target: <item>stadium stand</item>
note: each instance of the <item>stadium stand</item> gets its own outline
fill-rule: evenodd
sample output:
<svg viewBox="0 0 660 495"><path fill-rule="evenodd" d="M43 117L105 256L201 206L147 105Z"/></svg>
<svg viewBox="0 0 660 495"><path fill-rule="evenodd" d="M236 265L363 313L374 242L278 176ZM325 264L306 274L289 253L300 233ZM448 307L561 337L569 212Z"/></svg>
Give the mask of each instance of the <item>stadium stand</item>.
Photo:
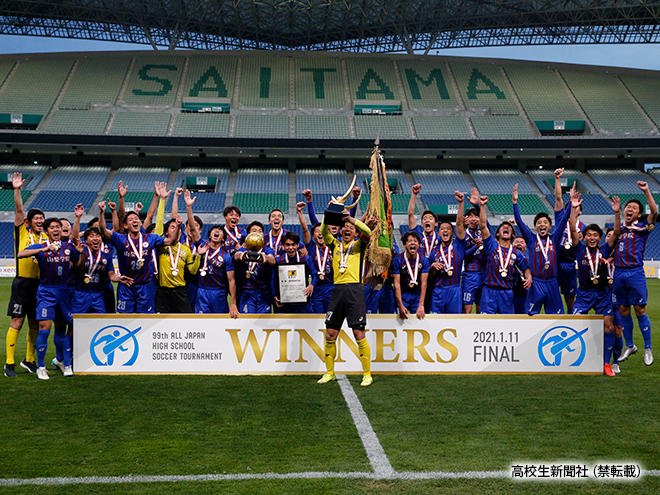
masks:
<svg viewBox="0 0 660 495"><path fill-rule="evenodd" d="M6 88L0 97L0 113L47 115L58 96L64 83L72 68L74 61L69 58L58 59L53 57L42 59L21 60Z"/></svg>
<svg viewBox="0 0 660 495"><path fill-rule="evenodd" d="M350 138L349 123L348 118L344 116L328 116L306 115L300 115L295 118L296 124L296 137L303 138L339 138L346 139Z"/></svg>
<svg viewBox="0 0 660 495"><path fill-rule="evenodd" d="M238 171L235 189L236 193L253 193L256 191L271 191L275 193L288 192L288 172L284 169L272 168L268 169L250 168L243 168Z"/></svg>
<svg viewBox="0 0 660 495"><path fill-rule="evenodd" d="M75 207L79 202L87 211L91 208L99 191L80 191L68 190L66 194L56 190L42 190L31 202L29 207L41 209L45 212L73 212Z"/></svg>
<svg viewBox="0 0 660 495"><path fill-rule="evenodd" d="M570 97L554 69L551 68L521 65L506 65L504 68L523 107L532 121L580 120L584 119Z"/></svg>
<svg viewBox="0 0 660 495"><path fill-rule="evenodd" d="M405 117L394 115L355 115L354 118L357 139L374 139L378 136L387 139L410 139L410 132Z"/></svg>
<svg viewBox="0 0 660 495"><path fill-rule="evenodd" d="M13 239L14 233L14 226L13 222L0 222L0 235L4 239ZM7 258L13 258L15 254L14 250L14 246L13 242L4 242L0 244L0 257ZM13 201L12 203L12 210L13 208Z"/></svg>
<svg viewBox="0 0 660 495"><path fill-rule="evenodd" d="M195 201L193 208L195 214L200 213L220 213L224 210L226 196L224 192L220 192L216 193L194 193ZM185 201L180 197L178 204L178 210L182 215L186 210Z"/></svg>
<svg viewBox="0 0 660 495"><path fill-rule="evenodd" d="M110 167L94 166L61 166L55 170L46 184L44 185L43 190L48 191L77 191L82 190L99 192L104 184L110 172Z"/></svg>
<svg viewBox="0 0 660 495"><path fill-rule="evenodd" d="M301 108L314 108L318 109L341 108L346 108L346 99L344 89L341 64L340 59L332 57L318 57L312 58L302 57L295 59L295 94L297 106Z"/></svg>
<svg viewBox="0 0 660 495"><path fill-rule="evenodd" d="M407 211L410 200L410 194L391 194L392 206L392 214L401 214L399 215L407 214ZM367 208L370 198L370 194L362 194L360 201L360 207L363 212L367 210ZM416 207L416 213L420 213L419 212Z"/></svg>
<svg viewBox="0 0 660 495"><path fill-rule="evenodd" d="M288 138L290 134L289 127L289 117L285 114L280 115L238 115L236 118L236 126L235 137L261 137L284 138Z"/></svg>
<svg viewBox="0 0 660 495"><path fill-rule="evenodd" d="M343 194L347 189L350 184L345 170L325 168L321 170L313 168L301 168L296 171L296 191L301 192L306 189L310 189L314 194L319 193L330 193L335 196Z"/></svg>
<svg viewBox="0 0 660 495"><path fill-rule="evenodd" d="M3 84L7 76L8 76L15 64L15 62L13 61L7 60L4 60L0 61L0 86Z"/></svg>
<svg viewBox="0 0 660 495"><path fill-rule="evenodd" d="M68 110L60 110L55 113L48 127L48 132L58 134L103 134L107 126L111 114L106 111L90 111Z"/></svg>
<svg viewBox="0 0 660 495"><path fill-rule="evenodd" d="M539 197L535 194L519 194L518 203L518 207L521 215L535 215L540 212L551 213ZM488 207L495 215L513 215L513 207L511 194L488 194L489 198Z"/></svg>
<svg viewBox="0 0 660 495"><path fill-rule="evenodd" d="M397 180L398 188L397 193L410 193L411 189L411 186L408 182L406 175L402 170L391 168L393 169L386 169L386 174L388 181ZM365 190L367 190L367 180L370 185L372 176L372 171L369 169L356 169L354 173L358 178L355 184Z"/></svg>
<svg viewBox="0 0 660 495"><path fill-rule="evenodd" d="M218 177L218 183L216 188L216 192L221 192L226 193L227 191L228 183L230 172L228 168L212 168L190 167L183 167L179 170L177 187L184 187L186 178L189 177Z"/></svg>
<svg viewBox="0 0 660 495"><path fill-rule="evenodd" d="M333 196L336 197L338 193L334 192L332 193L328 192L322 193L318 193L314 192L313 195L312 202L318 219L321 220L323 213L327 207ZM296 202L303 202L307 203L306 199L301 192L296 192Z"/></svg>
<svg viewBox="0 0 660 495"><path fill-rule="evenodd" d="M166 135L168 131L171 118L171 114L167 113L122 112L117 114L116 119L109 134L118 135Z"/></svg>
<svg viewBox="0 0 660 495"><path fill-rule="evenodd" d="M348 75L351 99L356 100L400 100L398 86L396 81L395 68L391 59L383 58L372 58L356 57L346 59L346 63L348 70Z"/></svg>
<svg viewBox="0 0 660 495"><path fill-rule="evenodd" d="M649 183L649 188L652 193L660 193L660 184L650 176L640 171L627 169L592 169L587 172L593 179L607 194L620 196L627 193L632 194L639 194L640 191L637 185L637 181L645 181Z"/></svg>
<svg viewBox="0 0 660 495"><path fill-rule="evenodd" d="M650 133L652 129L649 124L631 103L631 99L615 76L602 72L583 71L562 69L561 73L579 103L599 133L614 133L618 134L635 133Z"/></svg>
<svg viewBox="0 0 660 495"><path fill-rule="evenodd" d="M206 114L188 113L180 113L177 118L173 134L177 136L219 137L225 137L229 136L230 118L229 114L210 113Z"/></svg>
<svg viewBox="0 0 660 495"><path fill-rule="evenodd" d="M487 116L481 116L477 115L470 118L476 134L478 138L486 139L501 138L519 138L523 139L527 138L534 137L531 133L522 117L514 116L501 116L497 115Z"/></svg>
<svg viewBox="0 0 660 495"><path fill-rule="evenodd" d="M457 205L457 202L453 193L451 194L422 193L422 199L426 207L430 205Z"/></svg>
<svg viewBox="0 0 660 495"><path fill-rule="evenodd" d="M550 169L534 169L526 171L544 194L554 194L554 170ZM570 179L576 179L582 187L578 187L578 190L583 191L582 186L588 194L598 194L598 190L592 181L584 174L578 170L565 169L563 173L563 178ZM554 200L550 203L554 204ZM550 181L549 185L547 181Z"/></svg>
<svg viewBox="0 0 660 495"><path fill-rule="evenodd" d="M259 193L237 192L234 196L233 204L239 207L243 213L256 214L267 214L272 210L277 208L286 213L288 212L288 202L289 204L288 194L284 193Z"/></svg>
<svg viewBox="0 0 660 495"><path fill-rule="evenodd" d="M439 59L414 58L398 60L398 63L408 104L411 109L460 109L461 105L452 88L451 81L446 65Z"/></svg>
<svg viewBox="0 0 660 495"><path fill-rule="evenodd" d="M0 211L14 211L15 207L14 202L14 191L11 189L4 189L0 191ZM26 202L32 191L21 190L21 195L24 205Z"/></svg>
<svg viewBox="0 0 660 495"><path fill-rule="evenodd" d="M653 120L656 126L660 126L660 96L656 89L657 83L655 78L628 74L619 74L619 78L651 119Z"/></svg>
<svg viewBox="0 0 660 495"><path fill-rule="evenodd" d="M154 196L153 192L128 191L124 199L126 212L134 209L137 203L142 203L143 207L142 212L146 213L151 203ZM105 201L109 201L117 203L119 199L119 193L115 190L113 191L109 191L105 194L104 199ZM170 194L166 202L166 208L168 209L166 215L169 215L169 207L172 195ZM153 190L153 183L152 188Z"/></svg>
<svg viewBox="0 0 660 495"><path fill-rule="evenodd" d="M153 193L154 189L154 182L158 181L167 182L170 172L170 168L156 167L152 168L144 167L125 167L119 169L112 183L109 187L108 191L117 191L119 181L122 180L125 187L128 187L128 191L139 191Z"/></svg>
<svg viewBox="0 0 660 495"><path fill-rule="evenodd" d="M580 196L582 200L583 213L587 215L612 215L613 213L611 206L606 199L597 194L584 194ZM546 198L550 204L554 206L555 202L555 198L554 194L547 194ZM563 194L562 197L564 205L568 205L570 198L570 194Z"/></svg>
<svg viewBox="0 0 660 495"><path fill-rule="evenodd" d="M63 110L89 110L92 104L114 105L116 102L131 61L130 57L100 56L86 57L80 59L65 94L59 104L59 108Z"/></svg>
<svg viewBox="0 0 660 495"><path fill-rule="evenodd" d="M269 57L244 57L241 78L241 87L239 93L239 103L246 107L261 108L288 108L290 97L288 56L271 56Z"/></svg>
<svg viewBox="0 0 660 495"><path fill-rule="evenodd" d="M183 97L202 98L233 98L236 75L237 57L215 56L199 55L201 56L189 57L189 63L188 70L182 93Z"/></svg>
<svg viewBox="0 0 660 495"><path fill-rule="evenodd" d="M21 172L26 182L22 189L25 191L34 191L48 171L49 167L41 165L5 164L7 165L0 165L0 173L12 174L15 172Z"/></svg>
<svg viewBox="0 0 660 495"><path fill-rule="evenodd" d="M459 139L468 139L472 137L465 120L462 116L415 116L411 117L418 139L440 139L444 138Z"/></svg>
<svg viewBox="0 0 660 495"><path fill-rule="evenodd" d="M519 184L518 188L519 194L534 194L535 192L522 173L516 170L511 170L501 169L493 170L477 169L470 172L480 193L489 195L494 194L508 194L510 200L514 185Z"/></svg>
<svg viewBox="0 0 660 495"><path fill-rule="evenodd" d="M133 71L123 98L123 103L130 105L155 106L173 106L175 101L184 64L184 58L180 56L173 56L144 56L136 57Z"/></svg>
<svg viewBox="0 0 660 495"><path fill-rule="evenodd" d="M471 188L463 173L457 170L436 170L420 169L412 171L413 178L416 183L422 184L421 194L430 193L444 193L453 195L456 190L463 192L469 192Z"/></svg>
<svg viewBox="0 0 660 495"><path fill-rule="evenodd" d="M499 65L470 62L450 62L457 84L467 109L490 109L491 115L518 115L519 112L509 91Z"/></svg>

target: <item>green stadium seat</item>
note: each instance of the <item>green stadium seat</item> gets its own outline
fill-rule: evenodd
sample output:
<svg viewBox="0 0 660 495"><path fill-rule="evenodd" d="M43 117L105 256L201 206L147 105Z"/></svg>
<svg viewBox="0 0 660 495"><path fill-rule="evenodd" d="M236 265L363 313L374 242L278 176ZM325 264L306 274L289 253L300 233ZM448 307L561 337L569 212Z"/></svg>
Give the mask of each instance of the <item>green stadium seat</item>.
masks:
<svg viewBox="0 0 660 495"><path fill-rule="evenodd" d="M410 139L410 132L405 117L393 115L355 115L354 118L356 133L358 139L374 139L378 136L387 139Z"/></svg>
<svg viewBox="0 0 660 495"><path fill-rule="evenodd" d="M416 58L398 60L399 67L408 104L411 109L459 109L461 106L452 88L450 75L445 64L441 59L434 57L430 59L420 57Z"/></svg>
<svg viewBox="0 0 660 495"><path fill-rule="evenodd" d="M490 109L492 115L518 115L519 111L509 90L499 66L492 64L488 64L473 62L450 62L460 92L467 109Z"/></svg>
<svg viewBox="0 0 660 495"><path fill-rule="evenodd" d="M236 77L237 57L229 56L211 56L201 55L190 57L186 79L183 88L183 97L216 98L226 98L231 99L234 95L234 86Z"/></svg>
<svg viewBox="0 0 660 495"><path fill-rule="evenodd" d="M385 58L358 57L346 59L348 71L350 93L352 100L400 100L400 96L396 79L395 67L392 60Z"/></svg>
<svg viewBox="0 0 660 495"><path fill-rule="evenodd" d="M340 59L327 57L323 58L319 57L310 58L302 57L295 59L295 79L296 105L301 108L315 108L319 109L340 108L346 108L347 104L344 89Z"/></svg>
<svg viewBox="0 0 660 495"><path fill-rule="evenodd" d="M288 194L276 193L235 193L233 200L233 204L240 208L242 213L257 214L267 214L276 207L285 213L288 213L288 205L289 201Z"/></svg>
<svg viewBox="0 0 660 495"><path fill-rule="evenodd" d="M121 88L132 59L124 56L120 57L108 55L80 58L75 72L62 99L59 104L59 109L70 110L88 110L91 104L115 104L119 95Z"/></svg>
<svg viewBox="0 0 660 495"><path fill-rule="evenodd" d="M551 213L538 196L534 194L520 194L518 200L518 207L521 215L535 215L540 212ZM508 215L513 216L513 208L511 195L495 194L489 196L488 208L496 215Z"/></svg>
<svg viewBox="0 0 660 495"><path fill-rule="evenodd" d="M0 191L0 211L15 211L14 198L14 191L11 189L4 189ZM31 193L30 191L21 190L21 195L24 205L27 201L27 200Z"/></svg>
<svg viewBox="0 0 660 495"><path fill-rule="evenodd" d="M236 126L235 137L262 137L285 138L289 138L289 117L284 113L279 115L238 115L236 118Z"/></svg>
<svg viewBox="0 0 660 495"><path fill-rule="evenodd" d="M303 138L339 138L346 139L350 138L349 125L348 117L342 116L327 116L305 115L300 115L296 117L296 137Z"/></svg>
<svg viewBox="0 0 660 495"><path fill-rule="evenodd" d="M452 116L413 116L412 121L418 138L423 139L441 139L445 138L454 139L468 139L472 137L464 118L461 116Z"/></svg>
<svg viewBox="0 0 660 495"><path fill-rule="evenodd" d="M117 114L117 117L109 134L118 135L159 135L163 136L167 134L171 118L171 114L167 113L152 113L130 112L122 112Z"/></svg>
<svg viewBox="0 0 660 495"><path fill-rule="evenodd" d="M230 118L230 114L204 113L180 113L177 118L173 135L180 136L217 137L227 137L229 134Z"/></svg>
<svg viewBox="0 0 660 495"><path fill-rule="evenodd" d="M478 138L488 139L495 138L523 138L537 137L532 135L523 118L519 116L513 116L493 115L491 116L475 116L469 117L472 123Z"/></svg>
<svg viewBox="0 0 660 495"><path fill-rule="evenodd" d="M162 106L173 106L175 101L184 64L184 58L179 56L160 57L156 56L142 56L136 58L134 68L122 101L129 105Z"/></svg>
<svg viewBox="0 0 660 495"><path fill-rule="evenodd" d="M392 208L392 214L407 214L408 207L410 200L411 194L391 194ZM363 193L360 199L360 207L363 212L367 211L368 204L370 200L370 194ZM416 214L419 213L416 206Z"/></svg>
<svg viewBox="0 0 660 495"><path fill-rule="evenodd" d="M48 127L47 132L63 134L103 134L110 118L110 113L102 111L70 110L59 110L54 115Z"/></svg>
<svg viewBox="0 0 660 495"><path fill-rule="evenodd" d="M619 77L644 110L657 126L660 126L660 94L657 89L658 85L657 77L649 77L626 74L620 74Z"/></svg>
<svg viewBox="0 0 660 495"><path fill-rule="evenodd" d="M288 57L282 56L260 57L250 56L243 59L239 97L240 104L247 107L258 108L288 108L290 98Z"/></svg>

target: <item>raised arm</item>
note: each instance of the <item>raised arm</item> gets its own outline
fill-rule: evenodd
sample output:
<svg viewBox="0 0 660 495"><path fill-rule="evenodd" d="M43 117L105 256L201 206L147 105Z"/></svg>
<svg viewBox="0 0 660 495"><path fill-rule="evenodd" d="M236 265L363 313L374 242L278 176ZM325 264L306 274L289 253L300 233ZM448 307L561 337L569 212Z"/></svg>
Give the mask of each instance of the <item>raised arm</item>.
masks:
<svg viewBox="0 0 660 495"><path fill-rule="evenodd" d="M642 190L645 195L650 211L647 220L648 223L651 224L655 223L658 213L658 207L651 193L647 182L638 181L637 186Z"/></svg>
<svg viewBox="0 0 660 495"><path fill-rule="evenodd" d="M462 240L465 239L464 211L464 194L459 191L455 191L455 197L458 202L458 211L456 221L456 234L457 238Z"/></svg>
<svg viewBox="0 0 660 495"><path fill-rule="evenodd" d="M296 206L297 210L298 218L302 228L303 236L303 241L305 245L309 244L311 241L311 235L306 221L304 217L303 211L305 207L305 202L298 202Z"/></svg>
<svg viewBox="0 0 660 495"><path fill-rule="evenodd" d="M578 193L573 197L571 199L571 210L569 220L569 229L571 236L572 242L575 247L580 241L580 237L579 233L577 229L577 223L579 208L582 202Z"/></svg>
<svg viewBox="0 0 660 495"><path fill-rule="evenodd" d="M154 195L151 203L146 215L145 220L143 225L145 229L150 226L153 222L153 218L156 213L158 205L159 193L160 195L159 188L159 182L155 182L154 187Z"/></svg>
<svg viewBox="0 0 660 495"><path fill-rule="evenodd" d="M487 209L485 207L488 202L488 196L481 196L479 199L481 206L479 210L480 226L482 238L484 241L491 236L489 229L485 210Z"/></svg>
<svg viewBox="0 0 660 495"><path fill-rule="evenodd" d="M122 222L120 222L117 212L117 204L108 200L107 204L111 212L113 231L120 233L123 233L124 228ZM122 219L124 218L122 215Z"/></svg>
<svg viewBox="0 0 660 495"><path fill-rule="evenodd" d="M560 180L564 172L564 168L559 168L554 171L555 180L554 184L555 202L555 212L562 211L564 207L564 204L562 196L561 182Z"/></svg>
<svg viewBox="0 0 660 495"><path fill-rule="evenodd" d="M314 225L319 222L317 217L315 211L312 201L312 192L310 189L306 189L302 193L306 200L307 201L308 213L311 224Z"/></svg>
<svg viewBox="0 0 660 495"><path fill-rule="evenodd" d="M15 215L15 220L14 224L16 228L23 224L25 219L24 208L21 192L21 188L25 181L22 177L22 174L19 172L15 172L12 177L12 184L14 191Z"/></svg>
<svg viewBox="0 0 660 495"><path fill-rule="evenodd" d="M154 232L158 235L163 235L163 225L165 206L166 200L169 195L172 191L167 191L165 182L159 182L159 194L160 198L158 206L157 215ZM180 218L178 214L176 218Z"/></svg>
<svg viewBox="0 0 660 495"><path fill-rule="evenodd" d="M99 208L99 220L98 224L100 232L103 238L110 239L113 233L107 230L105 217L106 201L103 201L98 204Z"/></svg>
<svg viewBox="0 0 660 495"><path fill-rule="evenodd" d="M73 226L72 225L71 238L75 240L79 238L80 228L80 224L81 218L84 213L84 208L81 204L77 204L74 209L75 219Z"/></svg>
<svg viewBox="0 0 660 495"><path fill-rule="evenodd" d="M174 192L172 203L172 207L171 216L172 219L176 219L176 217L178 214L178 199L180 195L184 192L182 188L178 187L177 187Z"/></svg>
<svg viewBox="0 0 660 495"><path fill-rule="evenodd" d="M417 196L421 189L421 184L415 184L412 188L410 202L409 202L407 214L408 214L408 225L410 230L414 230L417 225L415 214L415 210L416 200Z"/></svg>
<svg viewBox="0 0 660 495"><path fill-rule="evenodd" d="M121 179L118 184L118 192L119 196L117 209L117 213L120 218L123 219L126 213L125 206L125 196L127 192L127 185L125 188Z"/></svg>
<svg viewBox="0 0 660 495"><path fill-rule="evenodd" d="M621 227L620 204L620 199L617 195L612 198L612 208L615 214L615 220L613 232L608 243L610 248L614 248L618 241L618 238L620 234Z"/></svg>
<svg viewBox="0 0 660 495"><path fill-rule="evenodd" d="M191 238L194 243L198 243L201 238L201 234L198 229L195 221L193 212L192 207L197 197L192 197L190 192L187 188L184 195L185 205L186 203L187 220L191 235ZM176 195L173 200L174 201L176 199Z"/></svg>

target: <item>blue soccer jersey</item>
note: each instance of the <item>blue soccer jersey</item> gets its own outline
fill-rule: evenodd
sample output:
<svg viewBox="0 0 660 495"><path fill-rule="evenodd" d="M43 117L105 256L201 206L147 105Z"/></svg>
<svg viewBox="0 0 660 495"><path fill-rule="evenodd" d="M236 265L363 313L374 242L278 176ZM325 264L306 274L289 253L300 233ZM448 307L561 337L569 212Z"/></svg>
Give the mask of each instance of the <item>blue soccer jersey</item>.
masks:
<svg viewBox="0 0 660 495"><path fill-rule="evenodd" d="M272 270L270 264L262 263L237 261L234 268L236 272L240 270L242 275L241 280L242 280L241 291L248 290L250 291L266 289L270 292L271 288ZM265 256L274 254L273 250L266 246L259 251ZM238 248L238 252L247 252L246 248ZM270 299L268 303L270 304Z"/></svg>
<svg viewBox="0 0 660 495"><path fill-rule="evenodd" d="M604 292L608 289L608 267L605 261L610 255L612 251L608 243L594 249L588 248L585 242L581 241L576 247L575 253L578 269L579 291L590 290L596 290Z"/></svg>
<svg viewBox="0 0 660 495"><path fill-rule="evenodd" d="M421 256L426 257L433 251L439 242L439 238L435 229L430 236L426 234L422 226L417 225L414 230L416 232L419 234L421 240L420 245L418 251Z"/></svg>
<svg viewBox="0 0 660 495"><path fill-rule="evenodd" d="M575 246L573 246L572 237L569 231L571 225L567 224L562 233L562 236L559 242L559 247L562 247L557 252L559 263L569 262L574 262L576 258L575 251ZM555 223L557 223L561 220L562 216L566 214L566 210L562 210L554 212L555 219ZM577 231L582 232L585 226L584 223L578 220L576 225ZM568 215L570 215L570 203L566 209L568 211Z"/></svg>
<svg viewBox="0 0 660 495"><path fill-rule="evenodd" d="M72 264L78 261L79 254L75 247L68 241L60 241L58 249L51 251L37 253L34 257L39 265L40 279L40 285L45 286L53 286L66 285L73 273L73 269ZM25 249L41 249L50 243L47 242L42 244L36 244L28 247Z"/></svg>
<svg viewBox="0 0 660 495"><path fill-rule="evenodd" d="M334 287L334 277L332 265L333 258L331 249L326 246L322 248L312 241L307 247L309 254L306 261L308 267L312 278L311 284L315 286L315 291L321 287L326 286Z"/></svg>
<svg viewBox="0 0 660 495"><path fill-rule="evenodd" d="M529 268L526 257L517 249L512 246L508 248L501 247L492 235L483 241L486 262L485 279L484 281L485 285L502 289L513 289L516 280L525 270Z"/></svg>
<svg viewBox="0 0 660 495"><path fill-rule="evenodd" d="M485 266L485 256L482 248L479 248L476 244L476 240L483 240L480 229L472 229L469 227L465 229L466 237L466 250L464 272L480 272L484 270Z"/></svg>
<svg viewBox="0 0 660 495"><path fill-rule="evenodd" d="M114 270L112 259L109 253L100 248L97 253L93 253L91 249L86 245L83 255L85 260L84 271L76 271L76 290L92 292L102 292L109 281L108 273Z"/></svg>
<svg viewBox="0 0 660 495"><path fill-rule="evenodd" d="M240 248L244 241L247 236L247 232L245 229L236 227L233 230L229 229L225 225L224 230L224 241L225 251L232 256Z"/></svg>
<svg viewBox="0 0 660 495"><path fill-rule="evenodd" d="M284 252L284 248L282 242L282 237L288 233L288 230L282 228L277 236L273 235L272 230L264 236L264 244L273 250L276 257L280 256Z"/></svg>
<svg viewBox="0 0 660 495"><path fill-rule="evenodd" d="M408 259L408 264L404 258L408 255L404 252L394 256L391 266L392 275L400 275L400 285L402 295L407 294L420 294L422 274L429 272L429 259L417 253L414 259Z"/></svg>
<svg viewBox="0 0 660 495"><path fill-rule="evenodd" d="M451 243L447 246L440 244L434 249L428 259L430 264L437 262L444 264L445 268L436 274L435 283L435 287L446 287L460 285L461 279L461 273L466 247L466 240L455 237Z"/></svg>
<svg viewBox="0 0 660 495"><path fill-rule="evenodd" d="M198 273L198 283L200 288L228 290L228 285L227 272L234 272L234 263L232 257L224 251L224 246L222 245L216 249L209 249L202 257Z"/></svg>
<svg viewBox="0 0 660 495"><path fill-rule="evenodd" d="M645 219L641 222L634 222L631 226L621 225L621 230L615 252L615 264L616 268L633 268L642 267L644 263L644 254L646 245L650 232L648 221Z"/></svg>
<svg viewBox="0 0 660 495"><path fill-rule="evenodd" d="M126 275L134 280L134 285L140 285L148 283L152 280L155 268L153 264L153 253L158 246L164 245L164 238L155 234L145 234L140 232L137 239L133 239L127 234L120 234L112 231L111 243L115 248L117 252L119 270L122 275Z"/></svg>

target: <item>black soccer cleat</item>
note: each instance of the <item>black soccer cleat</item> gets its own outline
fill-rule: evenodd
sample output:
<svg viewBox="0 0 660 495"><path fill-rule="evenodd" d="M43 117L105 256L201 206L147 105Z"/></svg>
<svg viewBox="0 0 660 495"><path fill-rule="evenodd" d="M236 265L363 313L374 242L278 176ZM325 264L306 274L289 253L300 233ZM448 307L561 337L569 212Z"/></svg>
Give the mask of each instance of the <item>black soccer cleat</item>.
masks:
<svg viewBox="0 0 660 495"><path fill-rule="evenodd" d="M14 364L5 364L4 367L4 375L7 377L16 377L15 366Z"/></svg>
<svg viewBox="0 0 660 495"><path fill-rule="evenodd" d="M24 359L20 364L24 369L31 373L36 373L37 369L37 365L34 361L30 362L29 362Z"/></svg>

